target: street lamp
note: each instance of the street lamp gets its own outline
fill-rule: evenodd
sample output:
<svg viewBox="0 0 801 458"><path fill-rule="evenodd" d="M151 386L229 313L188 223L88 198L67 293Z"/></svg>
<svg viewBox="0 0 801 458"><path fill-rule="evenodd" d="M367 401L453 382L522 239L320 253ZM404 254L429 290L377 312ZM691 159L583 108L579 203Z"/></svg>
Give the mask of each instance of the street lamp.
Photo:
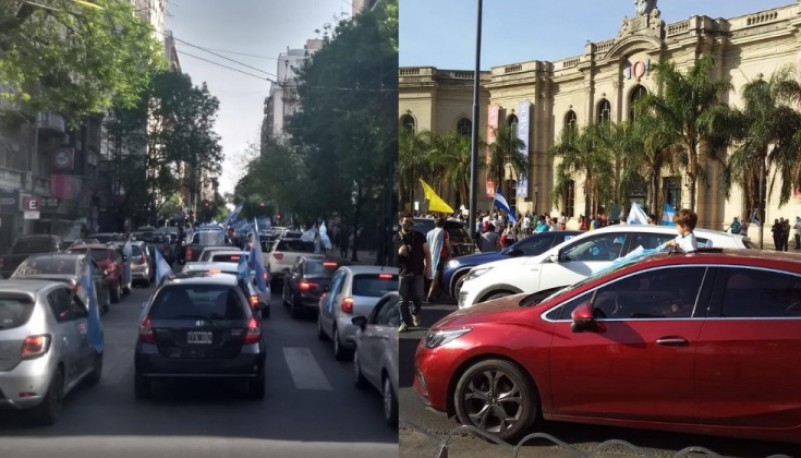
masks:
<svg viewBox="0 0 801 458"><path fill-rule="evenodd" d="M479 94L480 72L481 45L483 0L478 0L477 27L475 59L476 59L474 76L473 91L473 104L471 142L471 152L470 175L471 182L470 191L470 203L468 220L474 240L477 240L478 235L475 222L477 211L477 185L478 137L479 115Z"/></svg>

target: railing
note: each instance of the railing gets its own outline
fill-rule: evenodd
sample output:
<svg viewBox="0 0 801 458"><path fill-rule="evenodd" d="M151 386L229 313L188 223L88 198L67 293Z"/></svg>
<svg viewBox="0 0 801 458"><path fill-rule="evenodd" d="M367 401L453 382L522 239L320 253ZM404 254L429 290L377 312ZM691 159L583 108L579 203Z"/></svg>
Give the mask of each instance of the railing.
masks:
<svg viewBox="0 0 801 458"><path fill-rule="evenodd" d="M410 76L419 75L420 73L420 68L402 68L399 70L400 76Z"/></svg>
<svg viewBox="0 0 801 458"><path fill-rule="evenodd" d="M522 71L523 67L522 64L513 64L515 65L510 65L505 67L504 72L505 73L510 73Z"/></svg>
<svg viewBox="0 0 801 458"><path fill-rule="evenodd" d="M612 48L614 44L615 40L607 40L602 42L596 43L596 52L599 53L605 52Z"/></svg>
<svg viewBox="0 0 801 458"><path fill-rule="evenodd" d="M667 27L667 36L672 36L681 34L687 32L690 28L690 20L686 20L681 22L670 24Z"/></svg>
<svg viewBox="0 0 801 458"><path fill-rule="evenodd" d="M568 59L562 62L562 68L564 69L568 68L572 68L576 66L580 63L580 57L575 57L577 58Z"/></svg>
<svg viewBox="0 0 801 458"><path fill-rule="evenodd" d="M774 10L753 15L748 17L746 23L749 26L757 25L765 23L775 21L778 17L778 11Z"/></svg>

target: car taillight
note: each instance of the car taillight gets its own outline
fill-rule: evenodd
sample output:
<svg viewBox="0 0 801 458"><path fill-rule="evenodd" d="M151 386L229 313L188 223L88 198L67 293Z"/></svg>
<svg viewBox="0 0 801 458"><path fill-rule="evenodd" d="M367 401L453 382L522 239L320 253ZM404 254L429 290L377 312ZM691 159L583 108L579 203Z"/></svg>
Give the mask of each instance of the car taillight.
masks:
<svg viewBox="0 0 801 458"><path fill-rule="evenodd" d="M259 297L256 295L251 295L249 298L250 305L253 307L257 306L259 302Z"/></svg>
<svg viewBox="0 0 801 458"><path fill-rule="evenodd" d="M338 264L335 262L323 262L323 267L325 267L332 268L337 266Z"/></svg>
<svg viewBox="0 0 801 458"><path fill-rule="evenodd" d="M145 343L154 344L156 343L155 334L152 328L152 322L150 317L146 317L140 325L139 328L139 341Z"/></svg>
<svg viewBox="0 0 801 458"><path fill-rule="evenodd" d="M276 253L275 251L274 256L277 261L281 261L283 257L283 253L277 252Z"/></svg>
<svg viewBox="0 0 801 458"><path fill-rule="evenodd" d="M255 318L251 318L248 324L246 331L244 342L245 345L250 344L258 343L261 337L261 328L259 322Z"/></svg>
<svg viewBox="0 0 801 458"><path fill-rule="evenodd" d="M27 336L23 342L21 352L21 358L24 360L37 358L47 353L50 343L51 338L49 334L42 335Z"/></svg>
<svg viewBox="0 0 801 458"><path fill-rule="evenodd" d="M187 247L185 253L186 258L191 259L193 254L192 249L191 247Z"/></svg>
<svg viewBox="0 0 801 458"><path fill-rule="evenodd" d="M354 302L353 298L349 297L345 298L344 298L341 304L341 309L343 313L347 313L349 314L353 312L353 306Z"/></svg>
<svg viewBox="0 0 801 458"><path fill-rule="evenodd" d="M378 275L379 279L392 279L393 277L393 275L391 274L383 273Z"/></svg>
<svg viewBox="0 0 801 458"><path fill-rule="evenodd" d="M299 282L299 287L301 291L308 291L320 285L316 284L318 283L311 282L304 280L303 280Z"/></svg>

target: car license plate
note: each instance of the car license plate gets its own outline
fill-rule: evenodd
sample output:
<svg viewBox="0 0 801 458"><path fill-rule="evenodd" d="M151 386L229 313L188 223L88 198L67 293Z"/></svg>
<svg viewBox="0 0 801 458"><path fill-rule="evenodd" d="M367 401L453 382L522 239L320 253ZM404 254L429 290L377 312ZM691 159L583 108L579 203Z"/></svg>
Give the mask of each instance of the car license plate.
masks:
<svg viewBox="0 0 801 458"><path fill-rule="evenodd" d="M187 333L187 344L212 344L212 332L192 331Z"/></svg>

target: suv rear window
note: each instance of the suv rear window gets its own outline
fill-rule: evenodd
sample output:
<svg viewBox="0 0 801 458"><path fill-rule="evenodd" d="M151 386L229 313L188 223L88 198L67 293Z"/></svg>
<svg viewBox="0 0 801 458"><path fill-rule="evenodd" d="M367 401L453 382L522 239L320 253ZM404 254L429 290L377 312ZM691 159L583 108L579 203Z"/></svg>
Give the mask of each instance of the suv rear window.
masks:
<svg viewBox="0 0 801 458"><path fill-rule="evenodd" d="M236 291L237 287L218 285L171 285L161 289L155 299L148 315L153 319L173 320L192 319L223 320L243 320L247 317L243 303Z"/></svg>
<svg viewBox="0 0 801 458"><path fill-rule="evenodd" d="M281 240L278 244L276 250L280 251L313 253L315 247L313 242L309 242L298 240Z"/></svg>
<svg viewBox="0 0 801 458"><path fill-rule="evenodd" d="M19 327L27 323L33 313L34 305L33 301L28 297L20 295L8 294L0 294L0 330L9 329Z"/></svg>
<svg viewBox="0 0 801 458"><path fill-rule="evenodd" d="M391 291L398 291L399 280L397 275L391 274L358 274L354 276L352 290L353 296L361 296L380 297Z"/></svg>

